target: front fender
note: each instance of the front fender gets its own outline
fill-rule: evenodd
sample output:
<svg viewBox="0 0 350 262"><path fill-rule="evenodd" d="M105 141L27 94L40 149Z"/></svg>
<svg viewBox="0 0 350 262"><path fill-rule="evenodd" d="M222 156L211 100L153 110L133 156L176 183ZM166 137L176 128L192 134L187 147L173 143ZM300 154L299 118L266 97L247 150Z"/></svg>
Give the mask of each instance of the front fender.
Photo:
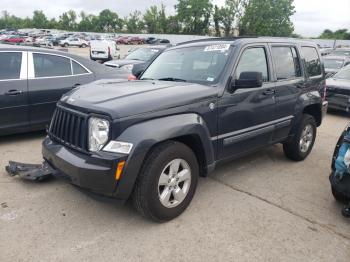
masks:
<svg viewBox="0 0 350 262"><path fill-rule="evenodd" d="M127 199L132 192L134 184L147 154L153 146L163 141L174 139L178 137L189 135L195 135L199 137L203 147L206 164L207 166L214 163L214 151L209 131L206 124L201 116L194 113L169 116L155 119L136 124L126 129L116 140L131 143L133 144L133 148L128 157L122 177L118 184L115 194L120 198Z"/></svg>

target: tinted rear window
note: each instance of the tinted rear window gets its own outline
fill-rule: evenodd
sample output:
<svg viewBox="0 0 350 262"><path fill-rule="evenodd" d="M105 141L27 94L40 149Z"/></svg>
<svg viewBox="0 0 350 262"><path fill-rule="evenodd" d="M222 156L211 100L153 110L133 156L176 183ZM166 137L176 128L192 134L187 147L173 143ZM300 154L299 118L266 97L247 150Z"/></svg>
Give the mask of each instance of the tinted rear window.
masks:
<svg viewBox="0 0 350 262"><path fill-rule="evenodd" d="M71 66L70 59L64 57L52 55L44 54L33 54L34 64L35 73L35 77L43 77L64 76L70 75L72 74L71 70Z"/></svg>
<svg viewBox="0 0 350 262"><path fill-rule="evenodd" d="M73 61L72 60L73 72L74 75L88 73L88 71L79 64L77 62Z"/></svg>
<svg viewBox="0 0 350 262"><path fill-rule="evenodd" d="M302 50L303 56L305 60L306 65L306 69L308 73L309 76L318 76L322 74L321 63L320 59L317 52L316 48L312 47L302 47Z"/></svg>
<svg viewBox="0 0 350 262"><path fill-rule="evenodd" d="M22 53L18 52L1 52L0 55L0 80L11 79L19 79L20 77L21 65L22 57Z"/></svg>

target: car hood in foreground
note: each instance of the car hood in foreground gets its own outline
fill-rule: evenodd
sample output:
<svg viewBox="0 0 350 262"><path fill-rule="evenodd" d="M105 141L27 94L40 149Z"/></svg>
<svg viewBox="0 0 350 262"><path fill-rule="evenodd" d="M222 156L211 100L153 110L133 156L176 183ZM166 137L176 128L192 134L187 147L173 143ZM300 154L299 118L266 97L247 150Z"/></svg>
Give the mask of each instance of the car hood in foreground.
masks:
<svg viewBox="0 0 350 262"><path fill-rule="evenodd" d="M212 86L207 86L198 84L182 82L158 81L145 80L139 81L109 80L101 80L80 87L73 90L62 98L60 102L61 104L87 112L99 112L109 114L113 119L151 112L163 110L175 107L193 104L217 96L217 88Z"/></svg>

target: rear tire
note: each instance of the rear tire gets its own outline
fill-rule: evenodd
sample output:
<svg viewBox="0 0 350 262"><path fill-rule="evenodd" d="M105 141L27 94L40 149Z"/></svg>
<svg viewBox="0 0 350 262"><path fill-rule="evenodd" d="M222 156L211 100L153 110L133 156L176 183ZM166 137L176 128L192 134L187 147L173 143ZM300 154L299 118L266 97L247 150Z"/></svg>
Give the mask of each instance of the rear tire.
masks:
<svg viewBox="0 0 350 262"><path fill-rule="evenodd" d="M153 220L157 222L164 222L173 219L181 214L189 205L194 195L196 189L199 173L199 168L197 159L192 150L184 144L176 141L168 141L156 146L149 154L146 159L136 182L132 198L135 208L145 217Z"/></svg>
<svg viewBox="0 0 350 262"><path fill-rule="evenodd" d="M66 43L65 42L64 47L68 48L66 47L69 47L69 45L70 44Z"/></svg>
<svg viewBox="0 0 350 262"><path fill-rule="evenodd" d="M295 161L302 161L308 156L312 149L315 141L316 135L317 126L314 117L307 114L303 115L296 133L293 138L289 141L283 144L283 149L286 156L288 158Z"/></svg>

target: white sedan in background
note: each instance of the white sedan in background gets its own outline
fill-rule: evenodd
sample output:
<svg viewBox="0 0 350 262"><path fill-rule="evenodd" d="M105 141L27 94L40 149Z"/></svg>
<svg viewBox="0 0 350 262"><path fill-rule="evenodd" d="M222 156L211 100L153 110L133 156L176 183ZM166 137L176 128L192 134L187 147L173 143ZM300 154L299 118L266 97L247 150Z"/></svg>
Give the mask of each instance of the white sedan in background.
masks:
<svg viewBox="0 0 350 262"><path fill-rule="evenodd" d="M59 41L59 45L63 47L76 46L84 48L88 46L89 46L89 42L83 39L79 38L71 37L72 38L68 38Z"/></svg>

